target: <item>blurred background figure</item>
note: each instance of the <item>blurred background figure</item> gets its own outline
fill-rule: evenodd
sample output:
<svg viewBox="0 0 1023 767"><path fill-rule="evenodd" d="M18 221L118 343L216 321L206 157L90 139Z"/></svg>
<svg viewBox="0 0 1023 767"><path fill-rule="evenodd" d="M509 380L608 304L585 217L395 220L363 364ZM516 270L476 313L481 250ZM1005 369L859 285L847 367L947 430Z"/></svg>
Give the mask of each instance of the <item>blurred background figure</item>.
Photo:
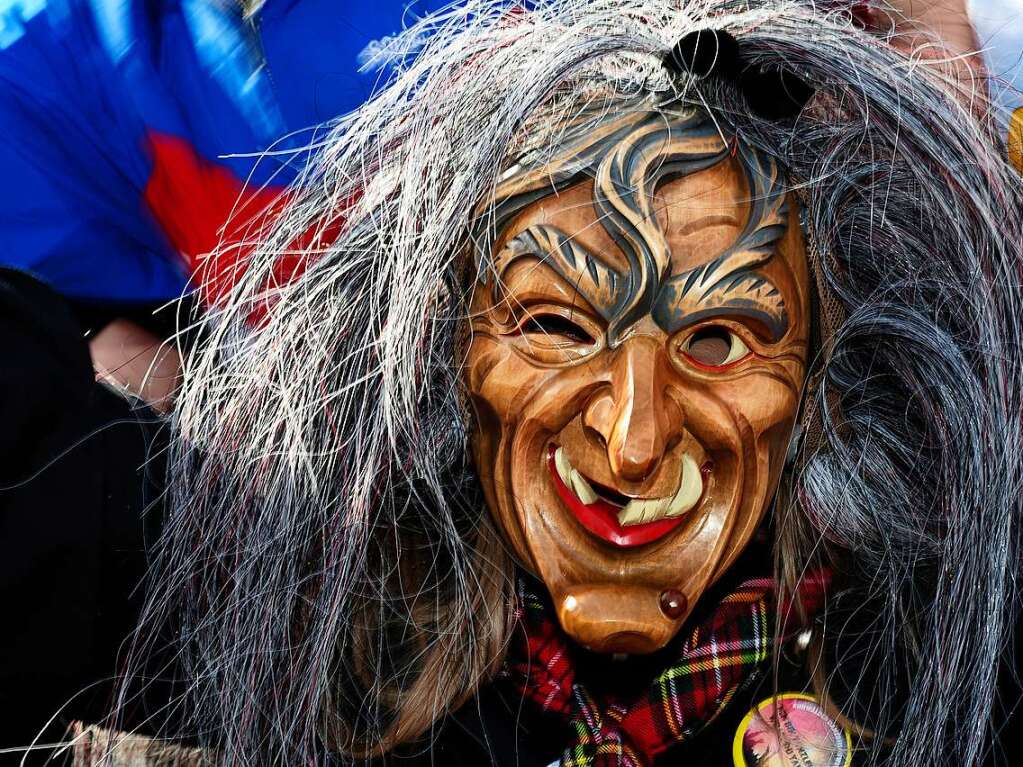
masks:
<svg viewBox="0 0 1023 767"><path fill-rule="evenodd" d="M222 230L229 216L240 228L294 178L304 157L295 151L311 141L313 127L350 111L370 95L385 70L393 34L411 20L443 6L442 0L390 0L373 4L323 0L0 0L0 127L6 140L0 148L0 264L30 272L70 301L89 338L99 374L162 408L177 379L177 350L159 345L175 328L175 312L165 306L189 293L189 285L204 285L206 293L192 299L209 301L231 286L235 275L234 263L205 263L203 256L235 232ZM891 9L879 2L850 2L851 12L872 30L925 57L950 59L952 68L980 71L986 61L998 96L1007 108L1022 104L1014 87L1023 47L1023 0L893 0ZM257 162L257 153L276 150Z"/></svg>
<svg viewBox="0 0 1023 767"><path fill-rule="evenodd" d="M1000 117L1004 126L1011 112L1023 104L1023 0L895 0L892 4L898 17L895 24L900 47L917 50L920 56L953 59L957 57L976 72L982 71L987 80L983 85L1004 110Z"/></svg>
<svg viewBox="0 0 1023 767"><path fill-rule="evenodd" d="M135 622L145 549L160 528L161 421L145 402L166 410L178 373L178 354L170 339L189 302L211 301L231 284L231 265L205 266L205 292L193 297L193 275L222 236L225 220L245 218L237 203L247 183L253 214L293 179L302 157L278 155L255 161L263 150L299 147L313 139L312 127L353 109L370 94L383 71L376 61L408 19L441 6L440 0L346 3L335 0L272 0L260 6L216 0L0 0L0 245L0 549L0 598L10 619L0 651L0 749L62 740L71 719L100 720L107 705L119 647ZM0 763L21 761L20 753L0 755Z"/></svg>
<svg viewBox="0 0 1023 767"><path fill-rule="evenodd" d="M991 85L993 97L1008 111L1017 110L1023 106L1023 0L970 0L968 4L968 14L976 35L976 41L983 52L983 56L993 81Z"/></svg>
<svg viewBox="0 0 1023 767"><path fill-rule="evenodd" d="M243 220L235 203L248 183L253 201L262 204L292 180L302 157L279 155L256 162L253 155L271 148L282 152L309 143L312 127L352 110L373 91L391 35L411 18L442 6L439 0L342 3L331 0L273 0L263 3L222 0L0 0L0 131L6 138L0 150L0 263L30 272L67 299L89 336L99 372L152 402L162 402L176 380L175 350L155 351L174 327L174 312L157 310L185 294L203 255L217 244L228 216ZM222 263L202 275L211 292L223 289L230 269Z"/></svg>

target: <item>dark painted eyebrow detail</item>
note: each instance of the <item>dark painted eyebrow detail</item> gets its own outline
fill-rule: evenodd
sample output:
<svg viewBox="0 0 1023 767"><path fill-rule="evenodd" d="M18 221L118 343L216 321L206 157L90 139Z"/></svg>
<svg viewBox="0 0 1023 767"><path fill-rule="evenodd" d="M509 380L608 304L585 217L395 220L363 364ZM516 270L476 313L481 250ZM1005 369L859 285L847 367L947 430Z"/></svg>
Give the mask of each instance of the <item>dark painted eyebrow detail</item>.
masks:
<svg viewBox="0 0 1023 767"><path fill-rule="evenodd" d="M727 149L720 140L712 122L703 115L695 113L682 120L670 120L656 113L638 125L628 139L613 146L597 167L594 185L594 204L601 224L629 261L629 290L608 329L609 342L613 344L625 329L650 311L654 303L660 281L670 270L670 250L655 213L653 202L655 189L662 179L672 176L685 176L715 166L727 157Z"/></svg>
<svg viewBox="0 0 1023 767"><path fill-rule="evenodd" d="M591 304L604 319L609 321L614 317L623 298L621 275L598 256L554 225L532 225L513 237L495 257L495 271L500 276L517 260L527 257L535 257L553 269L575 287Z"/></svg>
<svg viewBox="0 0 1023 767"><path fill-rule="evenodd" d="M630 325L649 312L665 330L672 331L707 316L729 314L756 318L777 341L786 333L790 321L779 291L757 269L771 259L788 223L787 199L781 173L774 159L741 142L725 142L708 116L698 111L675 114L648 109L611 116L583 116L559 155L519 167L496 188L493 205L474 239L480 269L493 268L498 277L513 259L529 254L541 259L574 284L608 322L607 341L613 348ZM733 245L707 263L678 275L669 275L671 253L653 207L655 188L665 178L692 174L726 160L731 150L737 153L752 198L746 224ZM491 253L485 231L496 237L525 207L589 178L593 180L593 204L600 224L625 255L630 268L618 272L554 226L534 225L512 238L498 254Z"/></svg>
<svg viewBox="0 0 1023 767"><path fill-rule="evenodd" d="M625 111L609 119L606 113L583 114L557 158L543 154L539 162L527 165L498 186L489 218L482 218L496 237L521 210L578 182L593 179L593 203L601 225L627 258L630 268L617 274L614 295L606 297L609 343L613 346L628 327L652 309L658 286L670 269L670 251L654 211L654 190L664 177L692 174L722 162L730 150L707 115L701 112L670 113L646 108ZM478 265L496 267L487 248L488 237L474 234Z"/></svg>
<svg viewBox="0 0 1023 767"><path fill-rule="evenodd" d="M654 321L667 332L673 333L689 325L712 317L737 316L755 320L766 328L773 343L781 340L790 325L784 301L777 287L766 277L754 271L732 271L725 277L719 277L718 273L729 270L728 260L719 258L708 264L695 268L664 284L659 293L653 311Z"/></svg>

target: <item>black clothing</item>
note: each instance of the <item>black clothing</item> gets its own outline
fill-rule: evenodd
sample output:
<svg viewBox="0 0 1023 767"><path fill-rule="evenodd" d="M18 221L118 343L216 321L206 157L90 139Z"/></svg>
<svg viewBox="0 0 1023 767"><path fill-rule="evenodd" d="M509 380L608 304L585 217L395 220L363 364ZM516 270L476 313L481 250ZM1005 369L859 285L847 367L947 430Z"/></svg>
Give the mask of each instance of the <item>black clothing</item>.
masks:
<svg viewBox="0 0 1023 767"><path fill-rule="evenodd" d="M5 630L0 645L0 749L61 740L71 720L98 721L109 706L118 650L137 618L147 533L152 535L162 513L154 507L146 518L142 511L158 497L161 451L153 446L159 422L152 412L96 382L88 349L76 316L61 297L25 273L0 269L0 527L0 601L5 611ZM55 714L57 721L43 732L47 720ZM18 757L0 757L1 763L17 762Z"/></svg>

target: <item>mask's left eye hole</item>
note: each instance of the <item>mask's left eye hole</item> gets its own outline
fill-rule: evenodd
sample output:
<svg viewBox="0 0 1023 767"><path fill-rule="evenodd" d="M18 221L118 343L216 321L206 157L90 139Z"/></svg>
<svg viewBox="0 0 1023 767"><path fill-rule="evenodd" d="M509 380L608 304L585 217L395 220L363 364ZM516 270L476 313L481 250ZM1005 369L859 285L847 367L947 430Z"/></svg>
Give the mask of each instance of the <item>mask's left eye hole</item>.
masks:
<svg viewBox="0 0 1023 767"><path fill-rule="evenodd" d="M578 324L560 315L543 313L537 313L529 316L520 327L520 332L524 334L541 334L547 336L560 336L579 344L594 344L594 338Z"/></svg>
<svg viewBox="0 0 1023 767"><path fill-rule="evenodd" d="M740 337L723 326L708 326L698 330L684 343L683 348L685 355L698 364L707 367L722 367L730 365L743 359L751 353Z"/></svg>

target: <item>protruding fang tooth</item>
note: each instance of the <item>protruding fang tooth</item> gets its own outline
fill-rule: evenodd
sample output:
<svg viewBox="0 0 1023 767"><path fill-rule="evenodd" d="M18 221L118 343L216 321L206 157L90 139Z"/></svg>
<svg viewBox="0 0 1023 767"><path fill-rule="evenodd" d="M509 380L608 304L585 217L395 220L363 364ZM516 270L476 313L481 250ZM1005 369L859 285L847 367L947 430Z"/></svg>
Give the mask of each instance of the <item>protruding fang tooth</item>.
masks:
<svg viewBox="0 0 1023 767"><path fill-rule="evenodd" d="M646 523L665 518L677 517L691 510L698 503L703 492L703 479L697 462L687 453L683 458L679 490L671 497L663 499L634 499L618 512L618 521L621 526L626 526Z"/></svg>
<svg viewBox="0 0 1023 767"><path fill-rule="evenodd" d="M664 516L668 505L668 499L632 499L618 514L618 520L620 525L624 526L644 523L654 521Z"/></svg>
<svg viewBox="0 0 1023 767"><path fill-rule="evenodd" d="M667 512L667 517L674 517L685 513L692 509L698 502L703 492L703 479L698 464L688 453L683 456L683 468L679 489L669 502Z"/></svg>
<svg viewBox="0 0 1023 767"><path fill-rule="evenodd" d="M591 504L598 500L598 496L586 479L573 468L567 458L562 447L557 447L554 456L556 470L563 483L574 492L581 502L587 505Z"/></svg>
<svg viewBox="0 0 1023 767"><path fill-rule="evenodd" d="M642 523L642 509L640 505L641 501L632 500L618 512L618 522L622 527Z"/></svg>
<svg viewBox="0 0 1023 767"><path fill-rule="evenodd" d="M574 467L571 471L571 486L577 496L584 504L588 505L593 503L599 498L588 482Z"/></svg>
<svg viewBox="0 0 1023 767"><path fill-rule="evenodd" d="M617 514L619 524L625 526L641 524L681 515L689 511L698 503L703 492L703 479L698 465L691 455L685 454L682 460L682 469L679 488L671 498L649 499L631 499ZM589 505L598 501L599 497L586 478L571 466L562 447L557 447L554 454L555 468L562 482L571 489L583 504Z"/></svg>
<svg viewBox="0 0 1023 767"><path fill-rule="evenodd" d="M556 469L562 482L567 486L571 488L572 484L571 479L572 468L565 455L562 447L558 447L555 452L554 456Z"/></svg>

